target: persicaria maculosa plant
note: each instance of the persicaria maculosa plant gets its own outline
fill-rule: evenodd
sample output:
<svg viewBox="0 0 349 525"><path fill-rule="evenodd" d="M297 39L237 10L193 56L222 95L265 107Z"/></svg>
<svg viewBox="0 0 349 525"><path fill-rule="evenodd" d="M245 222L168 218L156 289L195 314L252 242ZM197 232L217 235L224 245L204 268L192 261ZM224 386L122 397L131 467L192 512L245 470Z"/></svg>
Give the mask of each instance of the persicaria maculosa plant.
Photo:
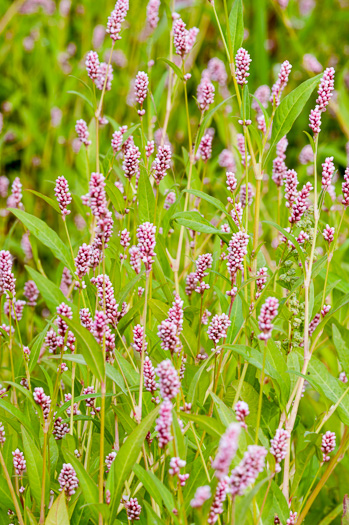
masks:
<svg viewBox="0 0 349 525"><path fill-rule="evenodd" d="M1 146L5 160L0 177L0 312L1 375L0 410L1 516L20 524L118 524L135 522L161 524L272 524L330 523L328 514L347 516L347 500L342 504L348 479L346 455L349 446L348 355L348 242L349 171L344 144L349 131L340 109L345 70L326 57L323 66L311 53L303 53L297 35L303 23L293 26L292 2L272 1L273 8L294 49L269 55L263 41L254 45L243 23L253 15L243 0L177 3L149 0L148 4L118 0L109 16L102 1L94 29L60 59L64 76L76 57L75 71L68 79L68 101L76 99L73 110L51 109L51 131L60 125L64 114L67 138L48 135L42 158L42 178L13 173L11 139L2 129ZM49 3L27 0L11 8L25 18L41 4L44 19L61 17L67 25L71 4L61 1L59 15ZM90 29L91 14L80 7L76 12ZM12 116L8 104L2 104L1 125ZM27 53L38 37L34 31L24 45ZM63 154L54 147L54 142L73 146ZM310 16L302 1L298 16ZM9 8L0 33L13 16Z"/></svg>

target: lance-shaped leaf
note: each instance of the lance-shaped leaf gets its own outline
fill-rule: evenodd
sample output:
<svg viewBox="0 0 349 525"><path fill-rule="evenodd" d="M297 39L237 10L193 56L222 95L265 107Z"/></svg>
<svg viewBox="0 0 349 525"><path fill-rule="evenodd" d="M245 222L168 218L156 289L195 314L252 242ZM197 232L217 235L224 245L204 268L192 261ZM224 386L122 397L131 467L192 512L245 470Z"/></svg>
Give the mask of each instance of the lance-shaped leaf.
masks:
<svg viewBox="0 0 349 525"><path fill-rule="evenodd" d="M79 344L79 348L86 361L87 365L91 370L93 374L100 382L104 382L105 374L105 361L103 353L103 345L98 344L93 335L79 323L69 319L63 318L75 335Z"/></svg>
<svg viewBox="0 0 349 525"><path fill-rule="evenodd" d="M50 249L55 256L60 261L74 273L74 263L68 249L56 232L49 227L44 221L22 210L10 208L10 210L23 224L33 235L47 247Z"/></svg>
<svg viewBox="0 0 349 525"><path fill-rule="evenodd" d="M45 525L69 525L70 521L64 493L63 491L53 503L45 522Z"/></svg>
<svg viewBox="0 0 349 525"><path fill-rule="evenodd" d="M108 477L106 488L110 490L112 495L111 510L111 515L115 517L119 504L124 484L131 472L136 462L147 434L152 427L158 414L159 408L158 407L148 414L129 436L126 441L120 449L112 465L112 468Z"/></svg>
<svg viewBox="0 0 349 525"><path fill-rule="evenodd" d="M307 80L295 89L284 98L277 109L274 116L272 132L269 151L265 159L264 165L273 151L274 146L289 132L314 90L318 84L322 74L319 75Z"/></svg>

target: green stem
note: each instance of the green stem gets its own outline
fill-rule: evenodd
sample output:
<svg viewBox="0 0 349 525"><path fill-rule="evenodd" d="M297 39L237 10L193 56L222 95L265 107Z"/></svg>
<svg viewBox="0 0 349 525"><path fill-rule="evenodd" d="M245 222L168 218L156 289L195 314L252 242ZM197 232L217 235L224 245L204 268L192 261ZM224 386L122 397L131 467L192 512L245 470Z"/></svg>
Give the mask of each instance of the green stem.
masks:
<svg viewBox="0 0 349 525"><path fill-rule="evenodd" d="M47 448L48 426L47 422L45 422L44 431L43 454L43 462L42 481L41 494L40 517L40 522L39 520L40 525L43 525L45 521L45 492L46 470L46 460Z"/></svg>
<svg viewBox="0 0 349 525"><path fill-rule="evenodd" d="M266 354L267 344L265 340L265 342L263 352L263 360L261 377L260 382L260 389L258 407L257 417L256 432L255 443L258 444L258 437L260 425L261 417L262 406L263 394L265 376L265 372Z"/></svg>
<svg viewBox="0 0 349 525"><path fill-rule="evenodd" d="M73 422L74 402L74 388L75 376L76 364L77 363L73 362L72 367L72 379L71 398L71 404L70 423L70 434L73 435Z"/></svg>
<svg viewBox="0 0 349 525"><path fill-rule="evenodd" d="M101 410L100 415L101 413L100 424L100 451L99 474L99 503L103 505L104 499L104 493L103 495L104 484L103 480L104 474L104 445L105 423L105 398L106 390L105 377L101 385L101 391L102 395L101 400ZM103 525L103 517L102 513L99 513L99 525Z"/></svg>
<svg viewBox="0 0 349 525"><path fill-rule="evenodd" d="M247 370L248 366L248 362L245 362L244 365L239 381L235 397L233 403L233 408L239 400L240 395L244 380Z"/></svg>

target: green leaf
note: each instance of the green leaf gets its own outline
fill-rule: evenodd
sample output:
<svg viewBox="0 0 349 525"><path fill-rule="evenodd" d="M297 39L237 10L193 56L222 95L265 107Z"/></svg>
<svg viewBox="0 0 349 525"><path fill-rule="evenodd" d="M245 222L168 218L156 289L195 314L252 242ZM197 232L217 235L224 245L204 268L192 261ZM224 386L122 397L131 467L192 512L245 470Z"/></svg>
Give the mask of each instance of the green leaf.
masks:
<svg viewBox="0 0 349 525"><path fill-rule="evenodd" d="M145 507L147 515L147 524L150 525L165 525L165 523L155 512L146 500L142 500Z"/></svg>
<svg viewBox="0 0 349 525"><path fill-rule="evenodd" d="M211 355L204 362L199 368L190 384L187 399L188 399L188 403L191 403L194 408L196 406L196 402L197 394L200 383L200 382L202 375L206 370L210 361L212 360L215 354L211 352Z"/></svg>
<svg viewBox="0 0 349 525"><path fill-rule="evenodd" d="M0 399L0 407L17 419L29 432L32 432L31 425L30 421L27 418L22 411L17 408L9 402L1 398Z"/></svg>
<svg viewBox="0 0 349 525"><path fill-rule="evenodd" d="M212 234L221 234L222 232L216 228L211 225L206 219L204 219L200 213L196 211L190 211L186 212L180 212L175 214L172 219L176 221L179 224L184 226L189 229L203 233Z"/></svg>
<svg viewBox="0 0 349 525"><path fill-rule="evenodd" d="M317 390L334 403L338 401L345 389L344 385L337 379L331 375L325 365L314 356L313 355L308 367L308 372L307 379L317 386ZM349 425L349 399L346 395L339 405L337 409L338 414L341 420L345 425Z"/></svg>
<svg viewBox="0 0 349 525"><path fill-rule="evenodd" d="M248 85L246 84L243 89L243 114L244 120L246 120L250 119L250 99L249 94Z"/></svg>
<svg viewBox="0 0 349 525"><path fill-rule="evenodd" d="M93 110L93 106L92 102L88 99L88 97L79 92L72 90L66 92L69 94L73 94L81 98L88 103L88 104Z"/></svg>
<svg viewBox="0 0 349 525"><path fill-rule="evenodd" d="M49 227L44 221L22 210L10 208L9 209L23 224L35 237L51 250L55 257L74 273L75 271L74 263L68 249L56 232Z"/></svg>
<svg viewBox="0 0 349 525"><path fill-rule="evenodd" d="M231 40L232 49L231 50L231 57L234 57L237 51L241 46L243 41L244 33L243 9L242 0L235 0L232 6L229 17L229 28Z"/></svg>
<svg viewBox="0 0 349 525"><path fill-rule="evenodd" d="M60 209L58 203L58 202L47 196L41 193L34 190L29 189L25 190L33 194L42 199L50 205L53 209L59 213L60 213Z"/></svg>
<svg viewBox="0 0 349 525"><path fill-rule="evenodd" d="M45 525L69 525L70 521L67 507L65 499L65 495L63 491L53 503L45 522Z"/></svg>
<svg viewBox="0 0 349 525"><path fill-rule="evenodd" d="M40 351L44 342L46 335L47 332L49 328L48 324L43 331L39 334L36 337L32 342L32 344L30 347L31 352L30 359L28 367L30 372L34 369L38 360L40 353Z"/></svg>
<svg viewBox="0 0 349 525"><path fill-rule="evenodd" d="M220 438L226 429L222 423L211 417L203 415L199 415L182 412L181 418L191 421L195 423L204 430L210 435L216 438Z"/></svg>
<svg viewBox="0 0 349 525"><path fill-rule="evenodd" d="M141 223L147 222L154 223L155 205L155 199L153 189L151 185L148 173L145 169L141 169L138 187L138 195L140 195L138 210L139 219Z"/></svg>
<svg viewBox="0 0 349 525"><path fill-rule="evenodd" d="M333 340L338 356L340 362L344 370L349 372L349 356L347 348L347 345L343 339L341 334L335 324L332 324L332 328Z"/></svg>
<svg viewBox="0 0 349 525"><path fill-rule="evenodd" d="M144 270L137 274L132 279L128 281L126 285L117 295L115 299L117 304L121 304L122 302L126 300L127 296L133 291L135 286L145 273L145 271Z"/></svg>
<svg viewBox="0 0 349 525"><path fill-rule="evenodd" d="M67 303L67 299L58 286L31 267L27 266L25 267L31 278L35 283L38 287L39 291L52 314L56 314L56 308L63 302ZM74 312L76 308L74 305L70 304Z"/></svg>
<svg viewBox="0 0 349 525"><path fill-rule="evenodd" d="M293 496L296 492L299 486L302 479L307 466L310 466L311 460L314 456L318 447L321 446L321 435L313 433L307 433L303 439L303 444L301 441L301 446L298 446L296 452L295 456L296 466L295 473L292 482L291 495Z"/></svg>
<svg viewBox="0 0 349 525"><path fill-rule="evenodd" d="M268 476L262 480L258 484L254 486L252 490L241 499L238 503L236 507L236 512L235 516L236 518L236 522L240 525L244 525L248 517L253 506L252 503L253 500L263 485L268 481Z"/></svg>
<svg viewBox="0 0 349 525"><path fill-rule="evenodd" d="M217 411L220 419L223 424L226 427L228 427L230 423L231 423L236 420L233 410L224 403L217 395L212 392L210 394L214 403L214 407Z"/></svg>
<svg viewBox="0 0 349 525"><path fill-rule="evenodd" d="M161 57L156 60L162 61L169 65L180 79L183 81L184 80L182 71L180 69L178 66L166 58L162 57Z"/></svg>
<svg viewBox="0 0 349 525"><path fill-rule="evenodd" d="M112 465L111 474L113 471L113 476L108 476L107 485L107 489L109 488L109 484L113 483L113 491L110 492L113 495L111 505L111 515L115 517L119 504L124 484L137 461L137 459L147 434L153 425L159 411L159 407L157 407L145 417L130 435L120 449Z"/></svg>
<svg viewBox="0 0 349 525"><path fill-rule="evenodd" d="M208 202L214 206L222 212L228 217L230 218L231 217L229 213L223 203L218 199L207 194L207 193L197 190L190 189L192 190L185 190L183 191L198 197ZM237 226L236 228L235 226L236 230L237 232Z"/></svg>
<svg viewBox="0 0 349 525"><path fill-rule="evenodd" d="M172 511L175 507L175 502L172 494L166 486L158 479L154 473L150 471L146 471L144 468L137 464L133 465L133 470L139 480L143 485L146 490L153 498L160 507L164 504L169 512L172 513Z"/></svg>
<svg viewBox="0 0 349 525"><path fill-rule="evenodd" d="M125 207L125 202L122 195L120 191L115 185L114 183L107 179L106 184L106 191L108 196L111 201L112 204L116 211L120 213L124 213Z"/></svg>
<svg viewBox="0 0 349 525"><path fill-rule="evenodd" d="M265 159L264 165L273 151L274 146L289 132L293 124L301 112L320 80L322 73L307 80L295 89L284 98L276 110L274 118L269 151Z"/></svg>
<svg viewBox="0 0 349 525"><path fill-rule="evenodd" d="M105 372L105 360L103 354L103 349L102 345L99 345L92 334L78 322L65 318L65 321L76 337L82 354L84 357L88 367L90 368L93 374L100 382L104 382Z"/></svg>
<svg viewBox="0 0 349 525"><path fill-rule="evenodd" d="M38 525L37 519L35 517L31 510L27 507L26 508L26 516L27 516L29 521L29 525ZM46 520L45 523L46 525Z"/></svg>
<svg viewBox="0 0 349 525"><path fill-rule="evenodd" d="M42 477L43 465L42 455L40 450L39 450L30 436L23 426L22 429L22 437L23 441L24 455L26 462L26 468L28 476L30 488L34 498L38 506L40 506L41 498ZM48 486L46 483L46 487L48 490Z"/></svg>

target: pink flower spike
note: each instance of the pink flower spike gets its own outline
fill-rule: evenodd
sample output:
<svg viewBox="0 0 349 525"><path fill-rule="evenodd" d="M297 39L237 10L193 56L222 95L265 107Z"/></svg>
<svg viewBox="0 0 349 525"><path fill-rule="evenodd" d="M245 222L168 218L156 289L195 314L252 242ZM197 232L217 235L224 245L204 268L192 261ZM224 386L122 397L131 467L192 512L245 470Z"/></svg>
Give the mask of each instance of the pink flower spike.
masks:
<svg viewBox="0 0 349 525"><path fill-rule="evenodd" d="M141 108L142 109L138 111L141 117L144 113L143 112L143 104L146 98L148 89L149 81L148 76L145 72L141 71L137 73L136 79L134 84L135 94L136 101L140 104Z"/></svg>
<svg viewBox="0 0 349 525"><path fill-rule="evenodd" d="M215 346L216 346L221 339L227 337L227 331L231 323L230 318L224 313L220 315L215 315L212 319L207 332L209 339L213 341Z"/></svg>
<svg viewBox="0 0 349 525"><path fill-rule="evenodd" d="M207 523L211 525L214 524L218 520L218 516L223 513L223 504L226 499L227 494L230 490L229 489L229 482L228 477L219 481L216 490L213 502L211 506L208 518Z"/></svg>
<svg viewBox="0 0 349 525"><path fill-rule="evenodd" d="M197 101L199 109L203 112L207 111L212 103L213 105L214 99L215 89L212 83L206 78L202 78L202 79L197 89Z"/></svg>
<svg viewBox="0 0 349 525"><path fill-rule="evenodd" d="M92 141L88 140L89 134L86 122L82 119L81 119L76 122L75 130L81 143L83 143L86 147L90 145Z"/></svg>
<svg viewBox="0 0 349 525"><path fill-rule="evenodd" d="M327 462L331 460L329 454L335 449L336 443L336 436L334 432L328 431L322 436L322 441L321 450L323 454L323 462Z"/></svg>
<svg viewBox="0 0 349 525"><path fill-rule="evenodd" d="M281 470L280 464L282 460L286 457L287 452L288 440L290 436L289 432L283 429L277 429L274 437L271 441L271 445L270 452L275 458L276 465L275 466L275 472L280 472Z"/></svg>
<svg viewBox="0 0 349 525"><path fill-rule="evenodd" d="M345 171L344 177L344 181L342 184L342 190L343 196L342 203L344 207L345 207L349 206L349 167L347 167Z"/></svg>
<svg viewBox="0 0 349 525"><path fill-rule="evenodd" d="M238 84L242 86L247 84L247 78L250 74L249 69L251 61L252 61L249 54L245 49L241 47L237 52L235 58L235 65L236 71L235 69L236 80Z"/></svg>
<svg viewBox="0 0 349 525"><path fill-rule="evenodd" d="M243 401L238 401L234 408L236 416L237 421L239 421L242 427L246 429L247 427L246 423L245 422L245 418L250 414L249 407L247 403Z"/></svg>
<svg viewBox="0 0 349 525"><path fill-rule="evenodd" d="M331 227L327 224L324 230L323 231L323 235L324 239L328 242L329 246L334 240L335 228L333 227Z"/></svg>
<svg viewBox="0 0 349 525"><path fill-rule="evenodd" d="M318 106L316 106L315 109L311 110L309 118L309 126L313 132L315 138L320 133L321 129L321 112Z"/></svg>
<svg viewBox="0 0 349 525"><path fill-rule="evenodd" d="M288 82L289 77L292 67L292 66L287 60L282 63L278 77L277 82L273 85L270 100L271 103L275 104L276 108L280 103L280 98L282 93Z"/></svg>
<svg viewBox="0 0 349 525"><path fill-rule="evenodd" d="M87 72L91 80L95 81L97 78L100 64L99 60L98 55L95 51L91 51L87 54L85 63Z"/></svg>
<svg viewBox="0 0 349 525"><path fill-rule="evenodd" d="M175 397L176 397L180 389L180 383L177 371L174 367L169 359L166 359L159 364L155 371L159 378L160 382L160 393L163 400L170 400Z"/></svg>
<svg viewBox="0 0 349 525"><path fill-rule="evenodd" d="M72 465L69 462L68 464L64 463L61 471L58 477L58 481L60 486L60 491L64 491L68 499L75 494L77 487L78 489L79 481L75 471Z"/></svg>
<svg viewBox="0 0 349 525"><path fill-rule="evenodd" d="M335 167L333 161L333 157L327 157L322 165L323 170L322 171L322 189L327 190L331 184L333 175L335 171Z"/></svg>
<svg viewBox="0 0 349 525"><path fill-rule="evenodd" d="M114 42L121 39L120 33L121 31L121 23L125 20L129 7L129 0L117 0L115 7L108 19L106 31Z"/></svg>
<svg viewBox="0 0 349 525"><path fill-rule="evenodd" d="M330 101L333 95L334 87L334 79L335 71L333 67L325 69L318 91L318 97L316 101L316 104L320 112L325 112L326 108Z"/></svg>
<svg viewBox="0 0 349 525"><path fill-rule="evenodd" d="M238 441L241 430L241 427L239 423L231 423L221 438L219 444L218 450L215 458L212 463L212 467L215 471L215 474L218 479L223 480L227 476L231 463L235 456L238 448Z"/></svg>
<svg viewBox="0 0 349 525"><path fill-rule="evenodd" d="M277 298L272 297L268 297L262 307L258 318L258 322L259 328L261 332L258 336L259 339L267 341L271 336L273 328L271 321L277 316L278 312L279 303Z"/></svg>
<svg viewBox="0 0 349 525"><path fill-rule="evenodd" d="M149 0L146 11L147 15L147 23L149 28L153 31L155 30L158 24L159 20L159 16L160 0Z"/></svg>
<svg viewBox="0 0 349 525"><path fill-rule="evenodd" d="M289 223L295 223L301 220L302 216L309 206L308 199L310 192L313 188L310 182L307 182L299 193L292 207L292 213L289 219Z"/></svg>
<svg viewBox="0 0 349 525"><path fill-rule="evenodd" d="M163 448L174 438L171 434L172 416L172 405L170 400L164 400L160 406L159 415L158 419L156 421L156 425L155 429L158 433L158 440L159 448Z"/></svg>
<svg viewBox="0 0 349 525"><path fill-rule="evenodd" d="M233 498L237 495L243 495L247 487L255 482L260 472L263 471L265 464L265 458L267 454L267 451L264 447L255 445L249 445L240 464L232 471L230 478L230 492Z"/></svg>
<svg viewBox="0 0 349 525"><path fill-rule="evenodd" d="M195 493L194 497L191 501L190 504L192 508L200 508L207 500L211 498L211 489L209 485L205 485L205 486L198 487Z"/></svg>
<svg viewBox="0 0 349 525"><path fill-rule="evenodd" d="M56 179L55 193L62 215L63 220L65 220L65 216L72 212L66 208L71 203L72 199L69 189L68 183L64 176L61 176Z"/></svg>
<svg viewBox="0 0 349 525"><path fill-rule="evenodd" d="M169 145L165 144L166 145L160 146L159 145L156 157L152 165L152 169L155 170L153 174L156 184L160 184L160 183L164 178L166 176L167 172L170 168L172 155L171 148Z"/></svg>

